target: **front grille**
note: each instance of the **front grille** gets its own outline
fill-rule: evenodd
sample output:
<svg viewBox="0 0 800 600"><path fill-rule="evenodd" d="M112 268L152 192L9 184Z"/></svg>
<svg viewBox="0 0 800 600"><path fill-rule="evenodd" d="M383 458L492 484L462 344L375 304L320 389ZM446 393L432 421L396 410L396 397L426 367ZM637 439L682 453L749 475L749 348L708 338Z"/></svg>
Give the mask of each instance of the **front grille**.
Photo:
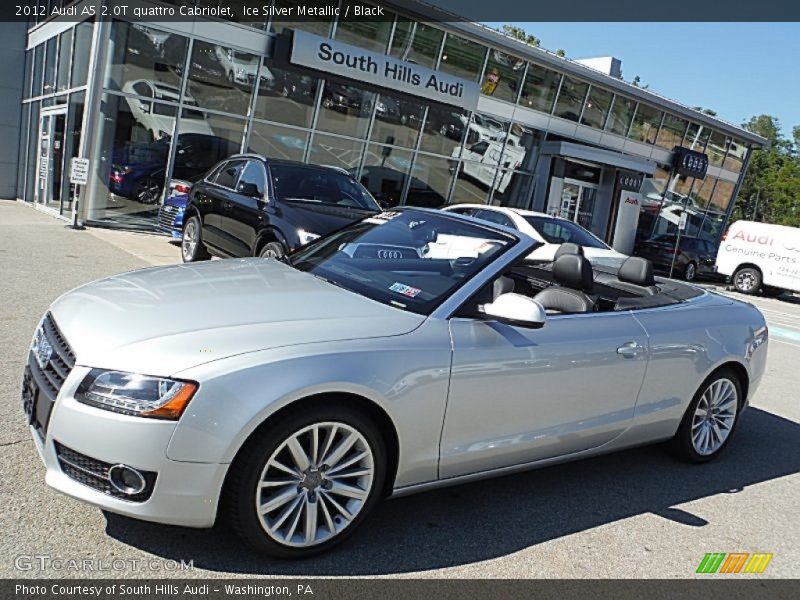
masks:
<svg viewBox="0 0 800 600"><path fill-rule="evenodd" d="M32 423L40 432L42 436L46 433L51 410L61 388L75 364L75 355L64 337L58 328L51 314L47 313L42 322L41 330L46 341L52 348L52 352L46 362L40 363L33 348L29 352L27 372L38 391L37 405L32 415ZM32 397L36 395L35 390L31 390ZM31 383L27 381L23 385Z"/></svg>
<svg viewBox="0 0 800 600"><path fill-rule="evenodd" d="M179 211L178 207L170 205L162 205L159 211L158 219L158 223L162 228L173 229L174 227L175 218Z"/></svg>
<svg viewBox="0 0 800 600"><path fill-rule="evenodd" d="M130 495L121 492L111 485L109 478L109 469L114 465L87 456L77 452L57 442L53 442L61 470L70 478L82 484L113 497L134 502L145 502L152 494L157 476L155 472L139 470L145 479L146 485L144 490L138 494Z"/></svg>

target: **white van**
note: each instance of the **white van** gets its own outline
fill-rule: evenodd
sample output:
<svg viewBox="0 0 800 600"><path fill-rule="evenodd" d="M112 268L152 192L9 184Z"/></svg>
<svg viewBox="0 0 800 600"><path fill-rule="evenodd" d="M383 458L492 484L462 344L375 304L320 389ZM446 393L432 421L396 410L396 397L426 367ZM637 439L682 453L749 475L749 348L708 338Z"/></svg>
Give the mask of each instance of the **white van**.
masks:
<svg viewBox="0 0 800 600"><path fill-rule="evenodd" d="M783 291L800 292L800 228L746 221L737 221L731 225L722 237L716 260L716 272L730 278L735 289L741 293L752 294L761 290L770 295L776 295Z"/></svg>

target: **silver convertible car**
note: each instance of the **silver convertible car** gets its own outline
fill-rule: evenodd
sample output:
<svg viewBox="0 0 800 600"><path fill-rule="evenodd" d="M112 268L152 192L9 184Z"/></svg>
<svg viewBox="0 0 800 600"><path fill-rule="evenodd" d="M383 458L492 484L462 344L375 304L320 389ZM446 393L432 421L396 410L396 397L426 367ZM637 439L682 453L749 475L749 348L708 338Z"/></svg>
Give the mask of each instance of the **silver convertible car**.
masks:
<svg viewBox="0 0 800 600"><path fill-rule="evenodd" d="M520 232L465 217L431 210L407 209L379 214L316 241L285 259L242 259L146 269L115 276L79 287L54 301L35 332L23 380L23 405L46 470L47 485L107 510L145 520L204 528L223 518L251 547L277 557L302 557L331 547L353 532L381 497L405 494L669 439L675 452L692 462L707 462L725 449L764 371L767 351L766 321L755 307L675 281L654 278L650 263L633 257L616 269L593 268L576 246L563 245L552 263L532 265L523 261L537 243Z"/></svg>

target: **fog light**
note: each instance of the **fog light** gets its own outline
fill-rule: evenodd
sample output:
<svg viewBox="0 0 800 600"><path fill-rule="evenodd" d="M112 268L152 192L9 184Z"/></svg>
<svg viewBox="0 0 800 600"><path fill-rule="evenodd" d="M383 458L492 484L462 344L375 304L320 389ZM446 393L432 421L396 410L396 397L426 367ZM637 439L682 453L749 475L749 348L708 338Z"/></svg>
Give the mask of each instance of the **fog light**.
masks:
<svg viewBox="0 0 800 600"><path fill-rule="evenodd" d="M127 495L135 495L140 493L145 490L146 484L145 479L141 473L131 467L122 464L118 464L111 467L108 472L109 480L112 486L120 492Z"/></svg>

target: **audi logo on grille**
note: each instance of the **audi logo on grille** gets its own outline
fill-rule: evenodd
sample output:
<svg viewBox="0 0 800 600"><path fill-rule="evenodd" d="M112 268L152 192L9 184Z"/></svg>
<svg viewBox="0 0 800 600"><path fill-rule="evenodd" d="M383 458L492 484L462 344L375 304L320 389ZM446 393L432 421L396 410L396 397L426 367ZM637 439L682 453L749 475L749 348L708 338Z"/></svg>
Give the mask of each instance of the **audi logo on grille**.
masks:
<svg viewBox="0 0 800 600"><path fill-rule="evenodd" d="M402 252L398 250L387 250L383 249L377 251L378 258L383 259L402 259Z"/></svg>

